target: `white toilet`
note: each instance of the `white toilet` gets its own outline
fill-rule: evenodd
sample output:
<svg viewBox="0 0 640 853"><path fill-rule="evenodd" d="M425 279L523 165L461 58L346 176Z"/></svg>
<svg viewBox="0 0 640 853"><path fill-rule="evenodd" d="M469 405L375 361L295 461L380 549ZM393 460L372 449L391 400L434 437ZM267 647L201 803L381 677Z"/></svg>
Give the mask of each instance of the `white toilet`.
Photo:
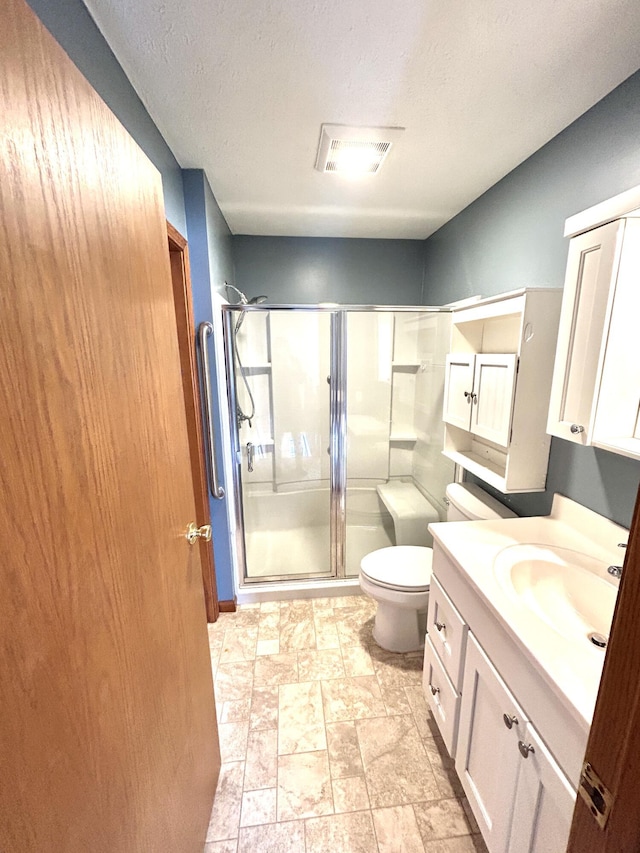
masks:
<svg viewBox="0 0 640 853"><path fill-rule="evenodd" d="M381 648L394 652L407 652L424 648L433 551L431 547L408 545L399 540L396 524L396 545L371 552L362 558L359 576L360 588L378 603L373 632L374 639ZM446 493L448 504L447 521L480 520L515 517L514 513L475 484L454 483L447 486ZM433 508L433 515L425 520L425 525L439 520L437 510ZM425 540L431 546L433 539L427 530Z"/></svg>

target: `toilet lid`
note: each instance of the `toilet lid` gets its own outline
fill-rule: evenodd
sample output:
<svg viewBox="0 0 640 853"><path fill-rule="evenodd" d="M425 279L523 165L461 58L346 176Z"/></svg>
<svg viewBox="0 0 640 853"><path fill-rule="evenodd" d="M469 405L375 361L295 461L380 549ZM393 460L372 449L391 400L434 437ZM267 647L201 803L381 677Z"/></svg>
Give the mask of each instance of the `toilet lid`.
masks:
<svg viewBox="0 0 640 853"><path fill-rule="evenodd" d="M420 546L391 546L367 554L361 561L361 572L373 582L390 589L421 591L427 591L430 584L433 552L431 548Z"/></svg>

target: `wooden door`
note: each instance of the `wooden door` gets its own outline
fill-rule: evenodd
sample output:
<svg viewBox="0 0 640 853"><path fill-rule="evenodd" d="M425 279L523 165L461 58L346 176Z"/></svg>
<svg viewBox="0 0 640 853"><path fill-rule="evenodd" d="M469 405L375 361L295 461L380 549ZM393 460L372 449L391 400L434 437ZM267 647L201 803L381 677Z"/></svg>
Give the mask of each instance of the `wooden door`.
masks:
<svg viewBox="0 0 640 853"><path fill-rule="evenodd" d="M443 420L447 423L465 430L469 430L471 417L471 405L474 376L475 355L463 353L453 353L446 356Z"/></svg>
<svg viewBox="0 0 640 853"><path fill-rule="evenodd" d="M0 768L0 849L5 853L159 853L188 853L202 849L219 763L199 555L184 539L186 524L196 519L160 176L22 0L6 0L0 37L0 81L4 132L0 157L0 482L2 489L0 585Z"/></svg>
<svg viewBox="0 0 640 853"><path fill-rule="evenodd" d="M495 443L506 448L510 441L511 424L516 378L517 356L513 354L478 354L475 359L474 394L472 399L471 428L472 433Z"/></svg>
<svg viewBox="0 0 640 853"><path fill-rule="evenodd" d="M455 766L485 840L492 853L506 853L509 838L520 757L518 741L524 739L527 719L513 696L471 633L468 636Z"/></svg>
<svg viewBox="0 0 640 853"><path fill-rule="evenodd" d="M168 243L182 373L182 381L185 405L196 513L199 524L210 524L210 511L202 417L202 406L196 354L196 338L192 299L189 257L187 242L174 227L167 223ZM215 575L215 564L212 540L201 539L199 544L205 605L208 622L215 622L219 615L219 605Z"/></svg>
<svg viewBox="0 0 640 853"><path fill-rule="evenodd" d="M640 850L640 795L638 783L640 775L640 628L640 490L635 507L623 571L592 724L586 750L585 758L611 795L612 805L605 826L601 828L584 799L577 797L567 852L572 853L636 853Z"/></svg>

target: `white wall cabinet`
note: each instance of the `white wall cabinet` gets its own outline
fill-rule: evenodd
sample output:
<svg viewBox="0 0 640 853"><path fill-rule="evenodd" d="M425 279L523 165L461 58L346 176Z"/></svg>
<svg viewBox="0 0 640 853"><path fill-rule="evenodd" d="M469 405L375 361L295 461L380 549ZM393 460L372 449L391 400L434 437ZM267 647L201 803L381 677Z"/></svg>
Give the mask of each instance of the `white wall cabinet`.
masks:
<svg viewBox="0 0 640 853"><path fill-rule="evenodd" d="M572 237L570 242L547 429L549 433L581 445L594 445L634 458L640 458L640 348L637 343L638 270L640 266L640 219L630 217L615 220Z"/></svg>
<svg viewBox="0 0 640 853"><path fill-rule="evenodd" d="M450 354L447 358L445 397L443 419L448 423L466 430L473 434L506 448L509 444L514 393L517 368L517 356L513 354L480 354L473 356Z"/></svg>
<svg viewBox="0 0 640 853"><path fill-rule="evenodd" d="M451 353L447 360L443 419L445 423L444 454L503 493L542 491L545 487L550 440L545 428L562 291L548 288L526 288L485 300L453 311Z"/></svg>
<svg viewBox="0 0 640 853"><path fill-rule="evenodd" d="M456 768L490 853L556 853L566 848L575 798L573 789L520 706L472 634L468 635L456 759Z"/></svg>

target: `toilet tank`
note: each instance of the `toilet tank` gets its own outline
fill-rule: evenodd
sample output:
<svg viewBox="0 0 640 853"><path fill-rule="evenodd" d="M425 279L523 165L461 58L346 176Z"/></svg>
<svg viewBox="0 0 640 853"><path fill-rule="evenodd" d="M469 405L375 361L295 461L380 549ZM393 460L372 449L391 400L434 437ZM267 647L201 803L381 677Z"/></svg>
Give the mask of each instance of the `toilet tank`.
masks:
<svg viewBox="0 0 640 853"><path fill-rule="evenodd" d="M446 521L488 520L502 518L510 518L517 517L515 513L502 504L474 483L452 483L447 486L446 495L449 503Z"/></svg>

